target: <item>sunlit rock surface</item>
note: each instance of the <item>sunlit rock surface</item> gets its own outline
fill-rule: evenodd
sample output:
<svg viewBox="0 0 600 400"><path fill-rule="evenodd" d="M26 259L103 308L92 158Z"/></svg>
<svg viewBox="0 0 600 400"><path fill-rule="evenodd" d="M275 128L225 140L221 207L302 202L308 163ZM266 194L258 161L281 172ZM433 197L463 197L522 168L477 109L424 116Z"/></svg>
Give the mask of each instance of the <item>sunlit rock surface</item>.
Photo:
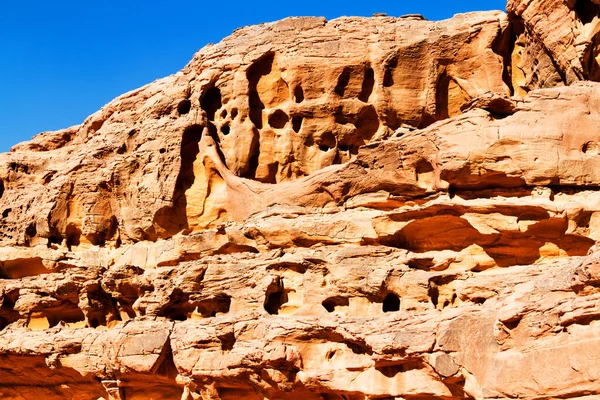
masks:
<svg viewBox="0 0 600 400"><path fill-rule="evenodd" d="M509 0L508 12L471 13L432 23L419 16L326 19L301 17L240 29L220 43L200 50L182 71L115 99L77 127L41 134L0 157L0 399L183 399L298 399L313 400L509 398L544 399L595 399L600 393L600 254L595 245L600 236L600 86L598 4L590 0L557 2Z"/></svg>

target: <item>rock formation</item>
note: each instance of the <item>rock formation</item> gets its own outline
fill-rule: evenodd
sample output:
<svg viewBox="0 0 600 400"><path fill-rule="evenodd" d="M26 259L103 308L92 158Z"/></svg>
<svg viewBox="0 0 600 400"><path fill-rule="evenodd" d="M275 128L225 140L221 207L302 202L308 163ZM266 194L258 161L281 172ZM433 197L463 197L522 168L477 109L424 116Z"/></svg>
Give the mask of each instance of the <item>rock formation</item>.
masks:
<svg viewBox="0 0 600 400"><path fill-rule="evenodd" d="M600 254L600 140L595 130L600 123L600 1L509 0L507 12L468 13L440 22L425 21L421 16L323 19L298 17L241 29L218 44L201 49L182 71L119 97L76 127L39 135L0 156L0 399L154 400L301 399L593 399L600 395Z"/></svg>

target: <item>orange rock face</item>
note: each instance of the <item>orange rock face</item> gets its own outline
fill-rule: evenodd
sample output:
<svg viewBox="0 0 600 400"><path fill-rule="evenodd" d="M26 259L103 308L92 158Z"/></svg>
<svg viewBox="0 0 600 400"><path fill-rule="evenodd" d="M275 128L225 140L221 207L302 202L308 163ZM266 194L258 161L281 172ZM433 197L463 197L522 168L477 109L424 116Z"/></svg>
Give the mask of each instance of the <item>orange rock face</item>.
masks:
<svg viewBox="0 0 600 400"><path fill-rule="evenodd" d="M600 6L590 1L560 3L509 1L508 12L470 13L440 22L425 21L420 16L324 19L299 17L242 29L218 44L203 48L181 72L119 97L75 128L43 133L0 156L0 395L4 399L364 399L401 399L596 398L599 394L600 261L595 242L600 239L600 85L596 80L595 26Z"/></svg>

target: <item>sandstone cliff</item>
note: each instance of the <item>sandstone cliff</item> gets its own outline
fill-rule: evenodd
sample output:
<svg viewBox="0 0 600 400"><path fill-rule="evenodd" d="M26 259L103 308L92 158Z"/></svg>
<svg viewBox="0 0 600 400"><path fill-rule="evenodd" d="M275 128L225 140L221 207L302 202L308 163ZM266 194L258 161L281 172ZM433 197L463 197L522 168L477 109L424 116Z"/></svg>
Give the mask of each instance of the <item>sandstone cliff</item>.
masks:
<svg viewBox="0 0 600 400"><path fill-rule="evenodd" d="M594 0L509 0L507 12L468 13L442 22L425 21L421 16L323 19L298 17L241 29L218 44L201 49L182 71L115 99L77 127L41 134L0 157L0 399L325 399L596 399L600 392L600 250L600 143L596 130L600 120L600 5Z"/></svg>

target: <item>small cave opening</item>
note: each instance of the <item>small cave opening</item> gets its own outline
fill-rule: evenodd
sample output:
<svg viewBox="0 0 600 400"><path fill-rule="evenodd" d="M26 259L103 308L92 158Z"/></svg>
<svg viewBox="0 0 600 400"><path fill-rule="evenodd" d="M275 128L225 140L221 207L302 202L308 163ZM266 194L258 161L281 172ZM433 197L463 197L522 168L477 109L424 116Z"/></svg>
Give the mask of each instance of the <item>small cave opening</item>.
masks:
<svg viewBox="0 0 600 400"><path fill-rule="evenodd" d="M334 297L326 299L322 302L322 306L327 310L327 312L331 313L335 312L337 307L348 307L349 305L349 299L346 297Z"/></svg>
<svg viewBox="0 0 600 400"><path fill-rule="evenodd" d="M295 131L293 132L299 133L302 127L303 121L303 117L299 116L296 116L292 118L292 129Z"/></svg>
<svg viewBox="0 0 600 400"><path fill-rule="evenodd" d="M241 176L245 178L252 179L257 179L257 170L259 166L259 161L261 152L260 145L260 134L256 128L252 129L252 134L253 134L248 156L248 162L245 170L241 171Z"/></svg>
<svg viewBox="0 0 600 400"><path fill-rule="evenodd" d="M178 321L185 321L193 310L193 306L189 301L189 294L184 293L180 288L175 288L169 296L168 303L163 306L157 313L158 316L166 317Z"/></svg>
<svg viewBox="0 0 600 400"><path fill-rule="evenodd" d="M237 108L233 108L231 111L231 119L233 120L238 116L238 112L239 113Z"/></svg>
<svg viewBox="0 0 600 400"><path fill-rule="evenodd" d="M382 304L382 308L384 313L387 313L400 311L400 297L393 293L388 293L384 300Z"/></svg>
<svg viewBox="0 0 600 400"><path fill-rule="evenodd" d="M272 315L278 315L281 308L284 304L288 302L288 296L286 291L282 290L270 294L266 296L266 300L264 306L265 310Z"/></svg>
<svg viewBox="0 0 600 400"><path fill-rule="evenodd" d="M43 330L54 327L62 323L71 327L85 327L85 316L82 310L74 304L65 304L55 307L49 308L36 312L30 313L28 320L28 328L35 331L39 330Z"/></svg>
<svg viewBox="0 0 600 400"><path fill-rule="evenodd" d="M439 303L439 290L438 286L435 282L431 281L429 281L428 291L428 295L431 301L435 308L437 308Z"/></svg>
<svg viewBox="0 0 600 400"><path fill-rule="evenodd" d="M248 68L246 76L249 84L249 103L250 107L249 116L252 122L257 129L262 129L263 125L262 114L265 107L258 92L258 84L261 78L270 74L273 68L273 64L275 60L275 52L268 52L257 60Z"/></svg>
<svg viewBox="0 0 600 400"><path fill-rule="evenodd" d="M187 128L183 133L180 153L181 159L181 166L177 184L177 189L184 192L192 186L195 180L193 169L193 165L199 153L199 143L202 137L203 131L204 128L200 125L194 124Z"/></svg>
<svg viewBox="0 0 600 400"><path fill-rule="evenodd" d="M345 68L344 68L342 72L338 78L337 84L334 90L335 93L341 97L343 97L350 80L351 76L351 69L347 67Z"/></svg>
<svg viewBox="0 0 600 400"><path fill-rule="evenodd" d="M4 218L8 218L8 217L12 211L12 209L10 208L3 210L2 217Z"/></svg>
<svg viewBox="0 0 600 400"><path fill-rule="evenodd" d="M201 107L206 113L209 121L214 121L216 112L222 107L222 101L221 92L219 88L212 86L205 92L201 99Z"/></svg>
<svg viewBox="0 0 600 400"><path fill-rule="evenodd" d="M34 221L27 226L25 233L28 239L32 239L36 237L37 235L37 229L36 224Z"/></svg>
<svg viewBox="0 0 600 400"><path fill-rule="evenodd" d="M73 246L79 246L80 244L80 240L82 232L75 224L71 223L67 225L65 233L66 241L66 245L69 251L71 251Z"/></svg>
<svg viewBox="0 0 600 400"><path fill-rule="evenodd" d="M294 101L297 103L302 103L304 100L304 93L303 89L301 85L297 85L294 89L293 96L294 94Z"/></svg>
<svg viewBox="0 0 600 400"><path fill-rule="evenodd" d="M221 130L222 134L226 136L230 134L231 130L229 124L224 124L221 128Z"/></svg>
<svg viewBox="0 0 600 400"><path fill-rule="evenodd" d="M337 141L335 137L332 132L326 131L320 135L316 141L318 145L320 150L323 152L327 152L332 149L337 147Z"/></svg>
<svg viewBox="0 0 600 400"><path fill-rule="evenodd" d="M269 126L270 126L275 129L283 129L288 124L289 120L289 118L287 114L283 111L278 109L271 114L268 119Z"/></svg>
<svg viewBox="0 0 600 400"><path fill-rule="evenodd" d="M236 338L234 332L230 332L218 337L218 338L221 343L221 347L222 351L231 351L233 348L236 342Z"/></svg>
<svg viewBox="0 0 600 400"><path fill-rule="evenodd" d="M19 289L14 289L4 293L2 297L2 303L0 307L0 330L4 330L7 326L19 320L21 317L20 313L14 310L15 305L19 297L20 291Z"/></svg>
<svg viewBox="0 0 600 400"><path fill-rule="evenodd" d="M181 101L180 101L177 107L177 108L179 115L184 115L189 113L191 109L192 103L189 99L185 99Z"/></svg>
<svg viewBox="0 0 600 400"><path fill-rule="evenodd" d="M0 181L0 198L1 200L4 195L5 191L5 185L3 181L1 179Z"/></svg>
<svg viewBox="0 0 600 400"><path fill-rule="evenodd" d="M436 93L436 119L441 120L449 118L449 87L451 79L444 71L440 77L437 84Z"/></svg>
<svg viewBox="0 0 600 400"><path fill-rule="evenodd" d="M392 87L394 84L394 78L393 74L398 64L398 60L397 56L393 56L385 62L384 69L383 87Z"/></svg>
<svg viewBox="0 0 600 400"><path fill-rule="evenodd" d="M597 142L592 141L585 143L582 147L582 151L584 154L588 154L588 153L596 155L599 154L599 147Z"/></svg>
<svg viewBox="0 0 600 400"><path fill-rule="evenodd" d="M271 315L278 315L281 308L285 304L289 301L288 294L289 291L285 290L282 278L277 278L269 287L265 296L264 309Z"/></svg>
<svg viewBox="0 0 600 400"><path fill-rule="evenodd" d="M218 313L221 314L225 314L229 312L231 307L231 296L223 293L218 295L213 298L206 300L204 300L197 305L196 309L199 314L204 318L209 318L216 317Z"/></svg>
<svg viewBox="0 0 600 400"><path fill-rule="evenodd" d="M374 70L370 66L366 66L365 69L363 82L360 94L359 95L359 99L363 102L368 102L371 95L373 91L375 83L375 79Z"/></svg>
<svg viewBox="0 0 600 400"><path fill-rule="evenodd" d="M593 21L594 18L600 14L600 4L596 4L593 0L577 0L575 4L575 12L577 16L583 24L587 24Z"/></svg>

